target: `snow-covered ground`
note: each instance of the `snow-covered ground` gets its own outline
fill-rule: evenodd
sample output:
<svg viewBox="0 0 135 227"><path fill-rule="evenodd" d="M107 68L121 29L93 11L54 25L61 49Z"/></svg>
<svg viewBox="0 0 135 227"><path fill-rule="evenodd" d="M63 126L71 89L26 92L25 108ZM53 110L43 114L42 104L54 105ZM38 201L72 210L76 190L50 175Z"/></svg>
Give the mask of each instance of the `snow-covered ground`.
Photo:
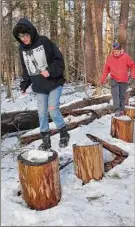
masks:
<svg viewBox="0 0 135 227"><path fill-rule="evenodd" d="M134 176L135 152L135 143L127 143L118 139L112 138L110 134L111 115L106 115L99 119L98 119L87 125L83 125L73 130L69 131L71 137L68 147L64 148L59 148L59 133L51 137L52 144L52 148L58 152L61 162L67 159L72 159L72 145L76 143L79 144L87 144L89 140L86 136L86 133L90 133L99 137L111 143L116 145L126 151L130 155L123 162L104 174L104 177L99 181L92 180L88 183L82 186L82 181L75 176L74 172L74 166L72 162L60 171L60 175L62 191L62 196L58 205L50 209L39 211L31 210L22 198L23 197L17 195L19 188L19 182L17 161L17 157L20 152L20 145L18 137L13 134L9 134L8 137L3 137L1 145L1 157L2 155L1 163L1 225L4 226L135 226L135 220L134 212L135 204L134 192L135 186ZM14 101L5 98L5 92L2 91L1 102L2 112L6 112L18 110L37 109L36 98L30 88L28 91L28 95L25 97L21 97L18 90L14 88L13 93ZM76 88L72 85L65 85L61 99L61 106L87 97L84 91L81 87ZM31 150L34 149L35 152L42 140L37 140L24 147ZM104 162L110 161L114 158L110 152L104 149L103 152ZM89 93L93 94L93 90L91 87ZM39 131L39 127L31 132ZM94 109L98 108L96 104L93 108ZM53 128L52 122L49 127ZM70 119L74 122L75 118ZM134 97L130 100L133 101Z"/></svg>

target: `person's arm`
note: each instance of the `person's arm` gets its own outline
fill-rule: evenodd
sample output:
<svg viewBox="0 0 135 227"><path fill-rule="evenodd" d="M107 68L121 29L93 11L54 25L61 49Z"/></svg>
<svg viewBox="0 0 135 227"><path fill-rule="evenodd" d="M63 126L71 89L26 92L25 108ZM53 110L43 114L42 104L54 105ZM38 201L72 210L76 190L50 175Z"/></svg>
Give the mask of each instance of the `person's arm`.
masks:
<svg viewBox="0 0 135 227"><path fill-rule="evenodd" d="M128 67L130 70L131 77L135 79L135 63L129 55L128 56L127 63Z"/></svg>
<svg viewBox="0 0 135 227"><path fill-rule="evenodd" d="M20 54L20 58L22 66L22 71L23 69L22 76L22 81L20 83L20 88L22 93L25 93L27 88L31 85L32 81L31 83L31 79L26 68L23 58L21 51L19 49Z"/></svg>
<svg viewBox="0 0 135 227"><path fill-rule="evenodd" d="M103 73L101 77L100 82L102 84L104 84L107 77L110 72L110 68L108 64L108 57L104 66Z"/></svg>
<svg viewBox="0 0 135 227"><path fill-rule="evenodd" d="M49 39L46 36L44 42L47 42L46 45L49 45L48 50L49 48L51 49L50 54L52 58L52 62L51 65L50 65L45 69L48 71L49 75L48 76L44 76L46 77L50 76L54 78L58 77L62 75L65 69L64 59L63 58L62 54L55 44Z"/></svg>

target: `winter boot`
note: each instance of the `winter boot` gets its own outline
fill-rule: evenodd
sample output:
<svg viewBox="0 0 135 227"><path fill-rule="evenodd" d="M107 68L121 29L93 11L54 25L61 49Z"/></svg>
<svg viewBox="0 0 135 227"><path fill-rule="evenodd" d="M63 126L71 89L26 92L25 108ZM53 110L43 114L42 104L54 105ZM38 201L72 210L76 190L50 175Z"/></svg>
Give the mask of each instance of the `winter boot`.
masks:
<svg viewBox="0 0 135 227"><path fill-rule="evenodd" d="M41 132L41 137L43 142L39 147L38 149L41 150L45 151L51 148L50 132L51 131L47 132Z"/></svg>
<svg viewBox="0 0 135 227"><path fill-rule="evenodd" d="M68 145L68 141L69 143L70 136L67 131L66 126L62 127L64 128L59 129L60 135L60 139L59 146L64 148L65 147L69 146Z"/></svg>

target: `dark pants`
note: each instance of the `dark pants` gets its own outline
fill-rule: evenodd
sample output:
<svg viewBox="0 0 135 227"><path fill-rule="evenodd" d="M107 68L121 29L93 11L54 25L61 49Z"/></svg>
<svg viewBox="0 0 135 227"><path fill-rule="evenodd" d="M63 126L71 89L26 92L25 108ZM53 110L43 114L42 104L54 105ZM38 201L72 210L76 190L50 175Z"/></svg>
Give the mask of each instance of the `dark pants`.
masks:
<svg viewBox="0 0 135 227"><path fill-rule="evenodd" d="M126 108L125 107L126 91L128 86L128 83L119 82L115 81L117 80L111 79L111 90L113 101L113 103L115 111L122 111Z"/></svg>

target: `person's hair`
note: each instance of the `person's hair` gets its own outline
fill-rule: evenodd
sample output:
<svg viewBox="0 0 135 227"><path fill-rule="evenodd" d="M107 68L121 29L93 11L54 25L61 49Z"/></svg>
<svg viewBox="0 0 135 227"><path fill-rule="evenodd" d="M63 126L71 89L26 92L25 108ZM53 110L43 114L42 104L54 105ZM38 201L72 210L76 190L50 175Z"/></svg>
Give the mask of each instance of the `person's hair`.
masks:
<svg viewBox="0 0 135 227"><path fill-rule="evenodd" d="M19 34L26 34L26 33L30 34L30 30L27 26L23 25L18 25L15 30L16 36L20 37L19 36Z"/></svg>
<svg viewBox="0 0 135 227"><path fill-rule="evenodd" d="M121 50L121 44L116 42L113 44L113 49L117 50Z"/></svg>

